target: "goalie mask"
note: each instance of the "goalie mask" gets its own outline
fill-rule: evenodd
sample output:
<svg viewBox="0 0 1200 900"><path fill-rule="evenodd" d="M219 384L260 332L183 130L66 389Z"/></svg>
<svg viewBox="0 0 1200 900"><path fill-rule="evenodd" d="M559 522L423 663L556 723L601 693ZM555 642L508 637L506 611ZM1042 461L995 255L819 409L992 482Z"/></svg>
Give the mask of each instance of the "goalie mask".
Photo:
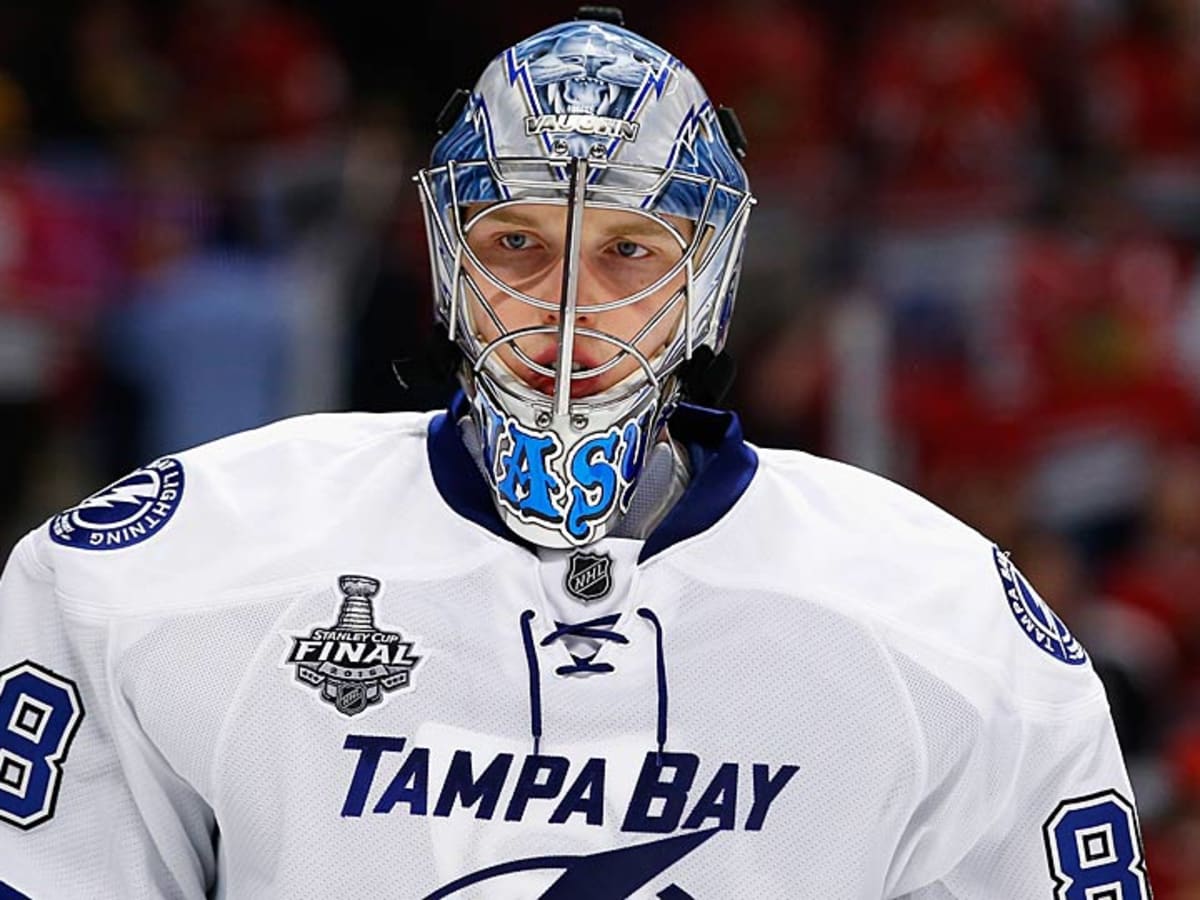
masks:
<svg viewBox="0 0 1200 900"><path fill-rule="evenodd" d="M435 147L430 167L418 174L434 276L436 316L463 355L461 376L481 442L484 470L501 517L515 534L539 546L572 547L601 539L626 510L649 450L678 402L684 368L719 352L726 338L750 206L747 178L722 128L722 121L693 74L663 49L620 27L597 21L574 21L545 30L506 51L489 65Z"/></svg>

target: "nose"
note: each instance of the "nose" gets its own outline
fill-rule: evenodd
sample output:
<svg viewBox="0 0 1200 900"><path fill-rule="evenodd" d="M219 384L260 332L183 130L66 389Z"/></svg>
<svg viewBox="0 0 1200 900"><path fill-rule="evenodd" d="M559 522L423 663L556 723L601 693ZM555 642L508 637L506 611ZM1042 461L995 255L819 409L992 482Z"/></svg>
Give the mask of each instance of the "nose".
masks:
<svg viewBox="0 0 1200 900"><path fill-rule="evenodd" d="M564 281L565 262L561 260L548 270L532 295L556 304L554 309L541 309L543 325L557 325L559 318L559 306L565 286ZM588 309L604 301L597 295L595 279L589 276L585 266L580 265L577 276L576 289L576 322L583 324L592 324L595 314Z"/></svg>

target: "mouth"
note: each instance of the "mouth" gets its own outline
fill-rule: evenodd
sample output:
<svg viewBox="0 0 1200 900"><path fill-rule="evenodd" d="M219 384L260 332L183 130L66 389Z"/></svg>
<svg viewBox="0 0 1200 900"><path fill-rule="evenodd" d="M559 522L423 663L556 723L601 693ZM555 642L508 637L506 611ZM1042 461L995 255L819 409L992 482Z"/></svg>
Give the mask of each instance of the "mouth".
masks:
<svg viewBox="0 0 1200 900"><path fill-rule="evenodd" d="M574 399L589 396L600 392L608 386L605 376L609 373L580 377L581 374L594 370L602 365L601 361L584 356L575 358L572 365L572 376L570 380L570 397ZM528 370L523 379L532 388L548 396L554 396L556 381L554 377ZM558 357L553 354L537 356L533 360L540 365L553 369Z"/></svg>

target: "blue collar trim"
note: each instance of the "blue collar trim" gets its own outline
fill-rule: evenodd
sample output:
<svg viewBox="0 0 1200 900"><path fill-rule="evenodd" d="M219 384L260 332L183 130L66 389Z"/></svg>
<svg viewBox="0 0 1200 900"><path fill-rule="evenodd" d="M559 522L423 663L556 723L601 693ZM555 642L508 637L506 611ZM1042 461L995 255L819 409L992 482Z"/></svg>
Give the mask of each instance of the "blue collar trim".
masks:
<svg viewBox="0 0 1200 900"><path fill-rule="evenodd" d="M428 433L427 449L432 475L436 486L443 499L455 512L492 533L532 551L536 549L532 544L520 538L505 526L494 504L490 491L474 459L463 443L457 423L469 414L469 405L462 391L457 391L451 401L447 412L440 413L431 422Z"/></svg>
<svg viewBox="0 0 1200 900"><path fill-rule="evenodd" d="M747 489L758 467L758 456L744 441L737 414L682 403L669 419L671 436L687 449L693 477L677 503L647 539L639 555L639 564L674 545L707 530L723 517ZM517 536L505 526L496 509L490 491L459 434L458 421L469 414L469 406L461 390L452 399L449 410L434 417L429 428L427 446L433 480L444 501L461 516L504 539L535 552L535 546Z"/></svg>
<svg viewBox="0 0 1200 900"><path fill-rule="evenodd" d="M639 562L643 562L674 545L709 529L727 513L747 489L757 470L759 457L744 441L740 421L735 413L681 403L669 419L670 435L687 449L693 475L683 494L658 527L650 534L639 555Z"/></svg>

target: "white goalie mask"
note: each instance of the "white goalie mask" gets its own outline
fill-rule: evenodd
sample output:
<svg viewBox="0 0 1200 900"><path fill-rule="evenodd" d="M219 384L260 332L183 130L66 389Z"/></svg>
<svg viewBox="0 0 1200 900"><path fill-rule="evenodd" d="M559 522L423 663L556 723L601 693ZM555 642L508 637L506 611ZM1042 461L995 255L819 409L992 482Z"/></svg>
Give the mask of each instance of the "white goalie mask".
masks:
<svg viewBox="0 0 1200 900"><path fill-rule="evenodd" d="M509 49L490 64L434 149L431 164L418 175L434 278L436 317L463 355L461 376L482 445L484 468L498 511L512 532L535 545L577 547L602 538L626 510L649 450L680 398L681 369L698 354L710 359L724 345L737 282L751 198L745 174L723 130L721 119L693 74L667 52L622 27L595 21L573 21L545 30Z"/></svg>

